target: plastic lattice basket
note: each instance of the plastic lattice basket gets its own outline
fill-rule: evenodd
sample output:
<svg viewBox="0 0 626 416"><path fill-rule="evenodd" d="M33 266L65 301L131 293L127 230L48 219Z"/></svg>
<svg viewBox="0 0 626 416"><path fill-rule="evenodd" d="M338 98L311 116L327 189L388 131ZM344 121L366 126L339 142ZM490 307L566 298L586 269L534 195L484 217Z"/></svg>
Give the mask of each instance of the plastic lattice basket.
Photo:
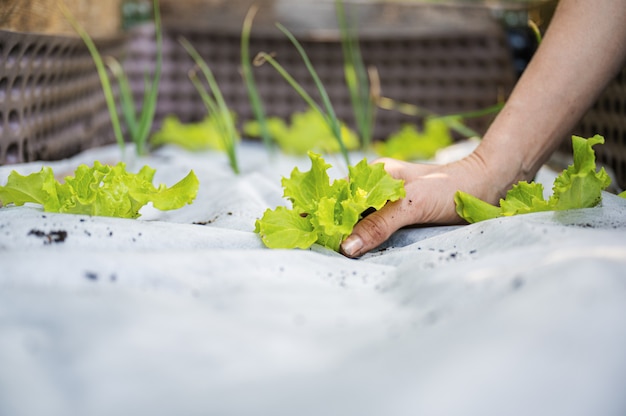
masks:
<svg viewBox="0 0 626 416"><path fill-rule="evenodd" d="M626 68L624 68L605 90L593 106L583 118L574 133L586 138L598 134L605 136L605 145L595 147L598 162L611 168L621 190L626 189ZM568 140L568 149L572 146Z"/></svg>
<svg viewBox="0 0 626 416"><path fill-rule="evenodd" d="M490 106L507 96L516 79L511 53L504 31L501 26L482 9L447 9L424 14L423 10L411 9L421 20L411 24L382 27L362 24L360 32L360 46L366 64L377 68L380 75L382 95L398 102L411 103L441 115L480 109ZM175 114L183 121L197 121L206 115L206 110L188 77L188 71L194 65L178 41L182 35L196 47L213 71L228 104L237 113L239 122L253 118L240 70L241 21L235 19L236 24L220 24L220 16L213 16L204 24L169 22L165 29L163 75L156 118L156 126L167 114ZM344 78L342 50L337 29L308 29L286 18L285 24L301 42L328 91L339 118L351 124L353 120L352 109ZM255 24L250 42L251 56L263 51L275 54L276 58L313 97L318 97L316 88L297 51L285 36L261 17ZM255 68L254 73L264 106L269 116L288 118L296 111L304 111L307 107L302 99L270 65ZM143 88L143 71L155 61L155 47L150 26L135 29L129 45L126 67L134 85ZM383 139L407 122L419 124L421 120L395 111L379 110L374 139ZM489 116L473 120L468 124L481 134L493 118ZM429 16L447 16L442 26L436 23L422 24ZM367 9L368 16L379 16L380 10ZM411 20L411 15L401 10L399 18Z"/></svg>
<svg viewBox="0 0 626 416"><path fill-rule="evenodd" d="M92 59L81 38L4 31L0 31L0 164L15 163L37 160L53 160L69 156L86 149L114 141L110 120L100 82ZM103 55L121 56L125 43L122 36L96 42Z"/></svg>

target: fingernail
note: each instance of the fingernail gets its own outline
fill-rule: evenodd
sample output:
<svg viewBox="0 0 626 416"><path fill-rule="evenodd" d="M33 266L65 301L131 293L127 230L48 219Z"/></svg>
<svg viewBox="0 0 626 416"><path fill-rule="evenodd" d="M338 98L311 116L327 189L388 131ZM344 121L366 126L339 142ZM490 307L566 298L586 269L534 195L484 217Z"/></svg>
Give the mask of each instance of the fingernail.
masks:
<svg viewBox="0 0 626 416"><path fill-rule="evenodd" d="M341 245L342 252L346 255L350 257L354 256L361 250L363 246L363 242L361 238L357 235L350 235Z"/></svg>

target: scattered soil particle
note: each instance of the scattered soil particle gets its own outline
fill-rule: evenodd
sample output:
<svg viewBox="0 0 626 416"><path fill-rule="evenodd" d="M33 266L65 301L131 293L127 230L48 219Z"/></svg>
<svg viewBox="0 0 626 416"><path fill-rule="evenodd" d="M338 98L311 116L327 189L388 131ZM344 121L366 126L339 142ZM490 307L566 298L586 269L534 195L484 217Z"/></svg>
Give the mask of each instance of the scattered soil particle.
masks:
<svg viewBox="0 0 626 416"><path fill-rule="evenodd" d="M522 287L525 283L524 279L520 277L515 277L512 281L511 286L512 284L512 289L515 291L521 289Z"/></svg>
<svg viewBox="0 0 626 416"><path fill-rule="evenodd" d="M583 223L579 224L571 224L572 226L582 228L595 228L597 227L593 224L589 223Z"/></svg>
<svg viewBox="0 0 626 416"><path fill-rule="evenodd" d="M86 272L85 273L85 278L89 279L90 280L95 281L99 278L98 277L97 273L88 271Z"/></svg>
<svg viewBox="0 0 626 416"><path fill-rule="evenodd" d="M219 215L211 219L204 221L196 221L191 224L198 225L209 225L216 221L219 217Z"/></svg>
<svg viewBox="0 0 626 416"><path fill-rule="evenodd" d="M27 235L32 235L44 239L44 244L61 243L65 241L67 237L67 231L63 230L59 230L51 231L49 233L36 229L31 229Z"/></svg>

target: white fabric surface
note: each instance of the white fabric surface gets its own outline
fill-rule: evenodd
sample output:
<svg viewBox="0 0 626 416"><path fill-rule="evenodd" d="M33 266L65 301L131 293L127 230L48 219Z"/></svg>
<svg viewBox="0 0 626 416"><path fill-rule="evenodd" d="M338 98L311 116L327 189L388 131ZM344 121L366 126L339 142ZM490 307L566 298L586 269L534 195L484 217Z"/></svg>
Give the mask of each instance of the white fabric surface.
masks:
<svg viewBox="0 0 626 416"><path fill-rule="evenodd" d="M55 415L505 415L625 415L626 406L626 200L605 193L601 207L557 213L541 213L494 220L467 226L414 228L398 231L386 245L356 261L318 247L308 250L267 250L251 230L265 209L285 204L279 179L295 166L308 171L308 159L279 155L269 158L261 146L245 143L239 148L243 174L233 176L222 153L191 153L168 147L128 164L132 172L147 164L157 169L155 183L173 184L193 168L202 183L196 202L180 210L162 213L147 206L139 220L44 213L38 206L0 208L0 416ZM70 175L78 162L116 162L119 151L111 147L87 151L69 160L44 163ZM24 174L40 169L42 162L0 167L0 184L13 168ZM67 231L65 242L49 243L29 231ZM340 158L328 162L341 166ZM335 177L345 174L336 168Z"/></svg>

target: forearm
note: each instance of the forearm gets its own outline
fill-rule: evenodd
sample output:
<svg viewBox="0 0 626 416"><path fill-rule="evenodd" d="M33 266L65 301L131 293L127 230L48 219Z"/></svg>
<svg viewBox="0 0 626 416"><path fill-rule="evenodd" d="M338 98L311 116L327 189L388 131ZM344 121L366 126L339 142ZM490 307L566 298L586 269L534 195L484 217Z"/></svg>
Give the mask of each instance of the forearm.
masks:
<svg viewBox="0 0 626 416"><path fill-rule="evenodd" d="M505 106L490 127L477 151L479 157L495 177L501 178L499 193L505 192L511 184L521 180L531 179L537 171L595 101L610 80L615 76L622 66L626 57L626 0L561 0L541 45L513 91Z"/></svg>

